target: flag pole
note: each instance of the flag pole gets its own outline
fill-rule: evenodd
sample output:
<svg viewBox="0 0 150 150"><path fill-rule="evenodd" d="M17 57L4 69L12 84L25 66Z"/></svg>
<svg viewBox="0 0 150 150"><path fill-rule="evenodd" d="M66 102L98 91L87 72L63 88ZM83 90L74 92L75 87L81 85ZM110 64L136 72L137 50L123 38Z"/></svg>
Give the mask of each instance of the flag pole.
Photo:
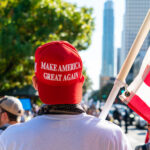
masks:
<svg viewBox="0 0 150 150"><path fill-rule="evenodd" d="M101 120L102 119L105 119L115 99L121 87L123 87L125 84L125 80L137 55L150 29L150 8L144 20L142 25L141 26L139 31L132 45L126 58L114 83L114 85L110 93L104 106L100 115Z"/></svg>

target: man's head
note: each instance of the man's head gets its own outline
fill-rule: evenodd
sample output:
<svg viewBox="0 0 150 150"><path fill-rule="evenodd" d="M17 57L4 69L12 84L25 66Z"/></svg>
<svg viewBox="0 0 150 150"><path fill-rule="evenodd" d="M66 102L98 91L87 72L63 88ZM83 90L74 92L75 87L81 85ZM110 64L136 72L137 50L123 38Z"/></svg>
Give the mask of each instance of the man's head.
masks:
<svg viewBox="0 0 150 150"><path fill-rule="evenodd" d="M22 116L24 111L21 103L22 102L18 101L20 100L12 96L5 96L1 98L0 101L0 126L3 126L5 124L13 124L19 122L20 117Z"/></svg>
<svg viewBox="0 0 150 150"><path fill-rule="evenodd" d="M81 102L82 96L82 88L84 80L84 78L82 74L82 68L83 66L82 61L79 55L77 50L69 43L64 41L54 41L56 42L51 42L43 45L37 48L35 55L35 76L33 77L33 81L34 87L38 90L41 101L47 104L55 105L56 104L77 104Z"/></svg>

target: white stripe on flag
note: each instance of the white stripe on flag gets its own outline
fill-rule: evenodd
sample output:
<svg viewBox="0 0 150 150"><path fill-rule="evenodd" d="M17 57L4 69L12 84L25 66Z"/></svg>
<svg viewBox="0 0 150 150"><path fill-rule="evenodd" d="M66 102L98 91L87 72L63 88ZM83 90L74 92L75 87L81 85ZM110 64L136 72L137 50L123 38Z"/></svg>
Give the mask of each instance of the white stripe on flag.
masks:
<svg viewBox="0 0 150 150"><path fill-rule="evenodd" d="M150 107L150 87L148 86L143 82L140 87L136 92L136 96L137 95Z"/></svg>

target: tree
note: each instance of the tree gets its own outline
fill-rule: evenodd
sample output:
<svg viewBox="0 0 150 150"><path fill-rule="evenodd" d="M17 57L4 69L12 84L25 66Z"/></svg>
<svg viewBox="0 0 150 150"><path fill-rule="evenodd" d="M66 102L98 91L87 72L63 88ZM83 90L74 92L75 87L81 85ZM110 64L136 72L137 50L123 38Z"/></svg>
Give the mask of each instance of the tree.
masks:
<svg viewBox="0 0 150 150"><path fill-rule="evenodd" d="M83 68L84 81L83 88L83 96L87 91L87 90L91 88L92 82L87 74L86 69L87 68Z"/></svg>
<svg viewBox="0 0 150 150"><path fill-rule="evenodd" d="M95 101L101 100L100 99L100 90L94 90L96 91L92 91L92 93L90 97L89 96L89 100L92 99Z"/></svg>
<svg viewBox="0 0 150 150"><path fill-rule="evenodd" d="M106 101L108 97L113 86L113 84L111 83L106 84L103 88L102 86L102 89L100 91L100 99Z"/></svg>
<svg viewBox="0 0 150 150"><path fill-rule="evenodd" d="M1 65L0 74L0 86L1 92L15 87L21 87L26 85L31 84L31 78L34 73L34 68L33 70L34 62L34 58L33 56L36 49L39 45L55 40L64 40L68 41L74 45L78 50L83 50L87 49L91 42L91 35L94 28L94 21L92 17L92 8L79 8L75 5L65 2L61 0L1 0L0 3L0 67Z"/></svg>

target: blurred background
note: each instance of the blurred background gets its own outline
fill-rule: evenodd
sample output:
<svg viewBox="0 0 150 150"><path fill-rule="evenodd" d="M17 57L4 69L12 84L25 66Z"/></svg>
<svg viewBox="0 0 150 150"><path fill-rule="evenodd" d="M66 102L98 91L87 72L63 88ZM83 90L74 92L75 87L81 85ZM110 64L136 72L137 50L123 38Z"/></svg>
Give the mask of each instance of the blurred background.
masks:
<svg viewBox="0 0 150 150"><path fill-rule="evenodd" d="M42 104L38 96L32 85L32 77L34 74L34 52L39 45L56 40L66 40L73 44L79 52L83 60L84 66L83 73L85 77L85 82L83 88L83 102L82 104L88 114L98 117L113 86L114 81L124 61L133 42L144 19L150 7L150 0L121 0L117 1L111 0L34 0L1 0L0 3L0 96L9 95L18 97L22 103L26 111L24 121L26 121L37 115L39 108ZM146 127L147 123L139 116L120 101L119 95L124 92L124 88L121 88L109 113L107 119L121 126L131 141L133 147L144 142L146 134ZM150 45L150 33L149 33L128 75L126 82L129 84L137 74L146 51Z"/></svg>

